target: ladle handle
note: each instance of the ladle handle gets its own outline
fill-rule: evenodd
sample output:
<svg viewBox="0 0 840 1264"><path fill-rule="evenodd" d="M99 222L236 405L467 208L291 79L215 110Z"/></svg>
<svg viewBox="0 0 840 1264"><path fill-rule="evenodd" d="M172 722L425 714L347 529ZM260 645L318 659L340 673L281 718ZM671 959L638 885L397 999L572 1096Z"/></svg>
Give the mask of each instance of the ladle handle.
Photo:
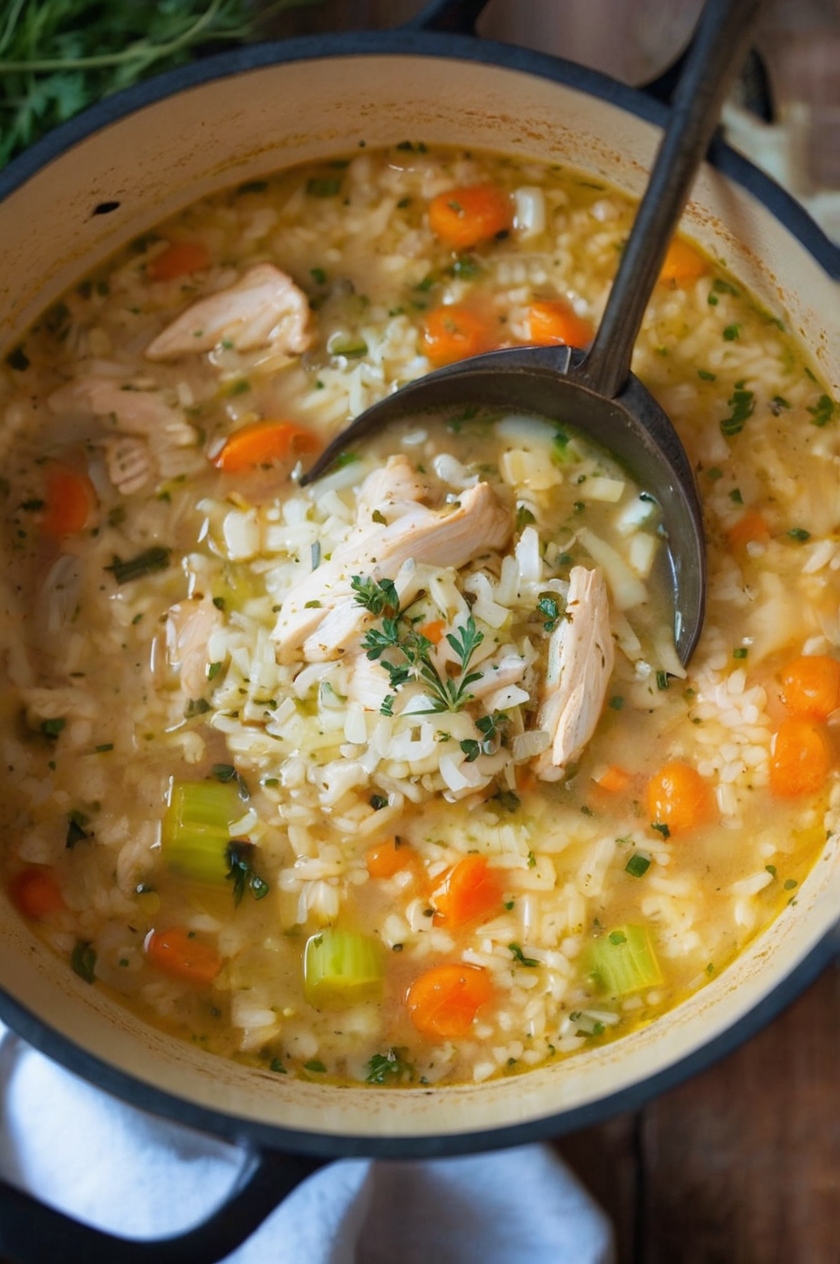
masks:
<svg viewBox="0 0 840 1264"><path fill-rule="evenodd" d="M670 122L660 144L649 181L625 247L600 326L581 369L588 384L599 393L612 399L620 393L629 375L633 350L646 308L695 177L717 127L724 98L745 57L764 0L707 0L695 31L687 62L673 98Z"/></svg>

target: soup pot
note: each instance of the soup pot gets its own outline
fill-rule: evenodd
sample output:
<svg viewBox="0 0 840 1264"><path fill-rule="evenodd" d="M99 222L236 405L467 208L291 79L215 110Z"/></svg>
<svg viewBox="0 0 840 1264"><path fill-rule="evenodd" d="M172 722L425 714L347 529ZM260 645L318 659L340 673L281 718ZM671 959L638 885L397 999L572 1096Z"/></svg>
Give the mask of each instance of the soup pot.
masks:
<svg viewBox="0 0 840 1264"><path fill-rule="evenodd" d="M592 71L546 56L464 35L482 4L436 2L421 19L397 31L296 39L217 55L111 97L42 140L0 173L0 353L7 354L32 320L71 283L125 243L195 199L284 166L410 139L482 149L575 166L634 195L640 194L667 112L663 104ZM179 1239L150 1243L124 1242L66 1220L10 1186L0 1188L0 1251L15 1259L213 1261L230 1252L297 1181L329 1158L352 1156L399 1158L456 1155L555 1135L636 1106L724 1054L769 1019L815 976L839 945L840 863L834 836L791 906L724 972L664 1018L622 1040L517 1077L447 1088L347 1088L292 1080L219 1058L144 1024L45 950L0 892L0 1017L40 1050L106 1090L145 1109L245 1145L251 1154L239 1189L210 1222ZM706 251L724 261L774 311L782 311L812 350L831 391L840 391L840 253L791 198L727 146L716 142L694 188L683 227Z"/></svg>

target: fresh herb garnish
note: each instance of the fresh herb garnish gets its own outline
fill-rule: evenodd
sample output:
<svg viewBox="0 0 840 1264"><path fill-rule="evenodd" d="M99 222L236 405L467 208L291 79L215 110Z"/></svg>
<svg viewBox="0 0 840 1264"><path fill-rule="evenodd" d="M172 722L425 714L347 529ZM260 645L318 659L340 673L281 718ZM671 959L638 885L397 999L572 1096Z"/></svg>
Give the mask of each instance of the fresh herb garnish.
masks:
<svg viewBox="0 0 840 1264"><path fill-rule="evenodd" d="M629 858L624 870L632 876L638 878L642 877L647 871L652 861L641 853L635 853Z"/></svg>
<svg viewBox="0 0 840 1264"><path fill-rule="evenodd" d="M472 699L468 687L480 677L480 673L468 671L474 652L484 639L471 616L454 632L447 634L446 639L458 658L460 673L458 677L442 676L431 661L432 642L405 619L399 608L399 597L392 580L377 581L369 577L353 576L351 582L356 602L381 620L380 625L369 629L362 640L362 647L371 661L379 661L389 676L391 687L396 690L410 681L416 681L430 690L431 696L428 712L459 711Z"/></svg>
<svg viewBox="0 0 840 1264"><path fill-rule="evenodd" d="M382 1085L413 1078L413 1066L403 1057L407 1050L400 1048L390 1048L386 1054L374 1054L367 1063L366 1083Z"/></svg>
<svg viewBox="0 0 840 1264"><path fill-rule="evenodd" d="M310 196L321 198L326 198L335 196L340 192L341 186L341 180L327 177L312 177L307 181L306 188L306 193Z"/></svg>
<svg viewBox="0 0 840 1264"><path fill-rule="evenodd" d="M561 615L560 607L556 597L550 593L544 593L538 598L537 609L544 618L543 628L546 632L551 633L556 627L560 619Z"/></svg>
<svg viewBox="0 0 840 1264"><path fill-rule="evenodd" d="M755 406L754 392L736 387L732 395L727 402L731 410L729 417L721 421L720 426L722 433L728 437L733 437L741 432L747 419L753 414Z"/></svg>
<svg viewBox="0 0 840 1264"><path fill-rule="evenodd" d="M723 329L723 339L727 341L736 341L739 337L741 328L739 324L730 324Z"/></svg>
<svg viewBox="0 0 840 1264"><path fill-rule="evenodd" d="M160 546L153 546L128 560L124 560L115 555L111 564L103 569L113 573L115 580L119 586L147 575L169 568L171 549Z"/></svg>
<svg viewBox="0 0 840 1264"><path fill-rule="evenodd" d="M95 970L97 955L95 950L90 942L81 940L76 942L71 954L70 963L74 972L86 982L92 984L95 979Z"/></svg>
<svg viewBox="0 0 840 1264"><path fill-rule="evenodd" d="M807 408L808 413L811 414L812 424L819 427L827 425L832 419L835 413L836 405L833 399L828 394L822 394L815 405Z"/></svg>
<svg viewBox="0 0 840 1264"><path fill-rule="evenodd" d="M535 516L531 510L523 504L519 504L516 509L515 524L517 532L521 532L526 526L534 524L536 520Z"/></svg>
<svg viewBox="0 0 840 1264"><path fill-rule="evenodd" d="M508 943L508 948L517 963L525 967L533 968L539 966L539 960L525 956L520 945L515 942Z"/></svg>
<svg viewBox="0 0 840 1264"><path fill-rule="evenodd" d="M92 836L87 828L88 818L81 812L77 810L71 810L67 816L68 826L65 839L65 847L72 850L78 842L88 839Z"/></svg>
<svg viewBox="0 0 840 1264"><path fill-rule="evenodd" d="M263 898L269 893L269 884L254 870L253 859L256 848L252 843L231 840L226 850L226 857L229 867L226 878L233 883L234 903L237 907L248 890L257 901Z"/></svg>
<svg viewBox="0 0 840 1264"><path fill-rule="evenodd" d="M56 739L66 725L66 719L62 717L55 717L40 721L39 730L42 735L49 739Z"/></svg>

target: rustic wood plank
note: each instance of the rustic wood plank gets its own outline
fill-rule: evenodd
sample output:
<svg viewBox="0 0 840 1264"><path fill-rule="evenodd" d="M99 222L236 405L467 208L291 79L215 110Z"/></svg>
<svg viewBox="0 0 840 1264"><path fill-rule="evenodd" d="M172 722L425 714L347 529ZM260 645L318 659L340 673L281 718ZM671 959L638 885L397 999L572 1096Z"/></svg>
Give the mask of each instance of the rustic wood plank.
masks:
<svg viewBox="0 0 840 1264"><path fill-rule="evenodd" d="M840 1044L840 966L832 966L773 1024L713 1068L649 1104L636 1119L628 1115L557 1142L557 1149L613 1218L622 1264L836 1264L840 1258L840 1082L837 1051Z"/></svg>

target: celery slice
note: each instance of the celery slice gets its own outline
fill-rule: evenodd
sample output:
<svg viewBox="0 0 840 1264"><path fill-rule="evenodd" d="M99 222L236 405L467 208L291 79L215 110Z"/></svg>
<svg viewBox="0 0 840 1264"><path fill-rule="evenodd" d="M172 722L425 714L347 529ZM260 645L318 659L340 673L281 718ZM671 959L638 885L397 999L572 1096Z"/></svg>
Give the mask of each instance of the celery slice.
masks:
<svg viewBox="0 0 840 1264"><path fill-rule="evenodd" d="M230 838L230 826L243 815L244 810L236 782L203 781L195 782L174 781L171 788L170 799L162 824L161 842L163 858L172 871L195 882L222 883L226 880L229 868L226 852Z"/></svg>
<svg viewBox="0 0 840 1264"><path fill-rule="evenodd" d="M304 956L304 992L307 1001L315 1007L340 1007L377 999L381 996L384 972L381 946L378 940L362 934L330 928L308 938Z"/></svg>
<svg viewBox="0 0 840 1264"><path fill-rule="evenodd" d="M663 984L663 976L646 927L625 925L602 936L591 946L589 963L591 972L601 987L612 996L630 995Z"/></svg>

